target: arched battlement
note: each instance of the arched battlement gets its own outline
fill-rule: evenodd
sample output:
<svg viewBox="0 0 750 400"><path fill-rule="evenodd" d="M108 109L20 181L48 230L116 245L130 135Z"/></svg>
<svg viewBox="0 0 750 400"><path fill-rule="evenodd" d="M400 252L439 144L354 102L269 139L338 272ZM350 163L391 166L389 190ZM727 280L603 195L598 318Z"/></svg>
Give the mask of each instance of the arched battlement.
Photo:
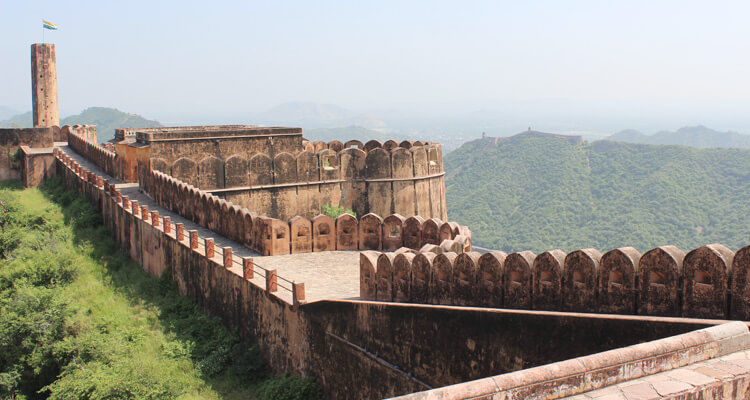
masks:
<svg viewBox="0 0 750 400"><path fill-rule="evenodd" d="M735 252L720 244L711 244L694 249L686 254L676 246L662 246L648 251L642 255L631 247L616 248L602 255L597 249L576 250L566 254L559 249L536 254L526 251L507 255L501 252L475 253L438 252L439 246L425 247L437 252L421 250L411 257L411 281L409 300L403 293L394 297L393 301L432 304L475 306L495 308L572 311L590 313L654 315L665 314L676 317L749 320L747 300L750 296L750 244ZM367 252L392 255L394 259L405 253L405 248L392 253ZM377 296L362 292L361 297L365 300L376 300ZM645 293L638 291L639 283L641 287L654 287ZM393 283L404 284L403 276ZM394 267L394 277L398 275L399 268ZM645 276L645 282L640 282L639 276ZM668 304L659 299L670 299Z"/></svg>

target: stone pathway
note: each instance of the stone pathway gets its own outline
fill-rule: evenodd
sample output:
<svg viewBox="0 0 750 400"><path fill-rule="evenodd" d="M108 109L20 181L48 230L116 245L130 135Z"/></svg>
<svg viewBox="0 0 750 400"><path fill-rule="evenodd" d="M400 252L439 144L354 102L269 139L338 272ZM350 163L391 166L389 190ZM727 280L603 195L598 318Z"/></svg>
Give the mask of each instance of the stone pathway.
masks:
<svg viewBox="0 0 750 400"><path fill-rule="evenodd" d="M725 394L725 383L731 387L731 381L740 376L750 376L750 351L741 351L735 353L664 372L625 382L582 394L564 398L571 400L635 400L677 398L692 398L691 394L705 390L710 387L715 389L717 393L721 393L718 398L733 399L731 391Z"/></svg>
<svg viewBox="0 0 750 400"><path fill-rule="evenodd" d="M189 230L197 230L201 239L199 244L202 248L204 238L213 238L217 252L216 260L221 260L221 247L232 247L235 265L231 270L239 275L243 274L241 257L253 257L254 263L266 270L277 270L279 290L273 294L292 304L291 285L285 280L304 283L306 303L329 299L359 299L359 251L340 251L307 253L277 256L262 256L241 244L216 233L156 204L146 193L140 191L137 183L127 183L108 175L94 164L67 146L59 143L59 148L85 168L106 179L131 200L137 200L140 205L146 205L150 211L158 211L160 217L169 216L175 232L174 223L183 223L186 237ZM250 281L260 287L265 289L265 272L256 268L255 277Z"/></svg>

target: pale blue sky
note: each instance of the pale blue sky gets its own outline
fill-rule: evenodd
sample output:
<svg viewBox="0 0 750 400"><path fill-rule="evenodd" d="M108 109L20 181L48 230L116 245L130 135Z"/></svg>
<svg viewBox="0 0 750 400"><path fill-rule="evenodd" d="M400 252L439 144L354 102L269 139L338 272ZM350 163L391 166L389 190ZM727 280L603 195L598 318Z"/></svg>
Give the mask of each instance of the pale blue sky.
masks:
<svg viewBox="0 0 750 400"><path fill-rule="evenodd" d="M92 105L110 106L164 120L183 120L250 115L286 101L310 101L335 104L357 110L393 109L432 115L460 114L485 109L526 115L543 120L570 118L586 121L606 120L627 126L628 121L654 121L654 126L675 127L697 123L750 132L750 1L454 1L227 2L215 1L68 1L0 0L0 105L30 109L29 45L42 40L41 18L57 23L61 30L45 34L48 42L56 42L61 114L70 114Z"/></svg>

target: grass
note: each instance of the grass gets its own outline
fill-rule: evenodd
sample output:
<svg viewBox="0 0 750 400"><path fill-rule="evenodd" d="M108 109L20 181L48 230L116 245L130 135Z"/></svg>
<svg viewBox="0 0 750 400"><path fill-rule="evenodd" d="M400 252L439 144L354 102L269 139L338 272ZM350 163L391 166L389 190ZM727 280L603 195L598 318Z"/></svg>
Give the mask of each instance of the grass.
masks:
<svg viewBox="0 0 750 400"><path fill-rule="evenodd" d="M156 399L231 399L278 398L281 390L289 391L289 381L297 398L319 398L321 392L312 380L269 375L257 347L239 339L236 333L225 329L217 319L205 316L192 301L178 295L175 283L166 277L152 278L121 251L103 226L97 212L79 196L62 188L58 179L50 179L39 189L23 189L17 182L0 182L0 303L0 398L101 399L107 398Z"/></svg>

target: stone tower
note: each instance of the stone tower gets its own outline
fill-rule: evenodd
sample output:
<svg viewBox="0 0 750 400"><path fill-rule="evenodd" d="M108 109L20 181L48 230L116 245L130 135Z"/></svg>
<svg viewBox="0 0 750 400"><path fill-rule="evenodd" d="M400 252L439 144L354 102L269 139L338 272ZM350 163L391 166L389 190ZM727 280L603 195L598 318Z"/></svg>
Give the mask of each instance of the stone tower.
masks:
<svg viewBox="0 0 750 400"><path fill-rule="evenodd" d="M59 122L56 69L55 44L38 43L31 46L32 97L33 115L33 127L59 126Z"/></svg>

